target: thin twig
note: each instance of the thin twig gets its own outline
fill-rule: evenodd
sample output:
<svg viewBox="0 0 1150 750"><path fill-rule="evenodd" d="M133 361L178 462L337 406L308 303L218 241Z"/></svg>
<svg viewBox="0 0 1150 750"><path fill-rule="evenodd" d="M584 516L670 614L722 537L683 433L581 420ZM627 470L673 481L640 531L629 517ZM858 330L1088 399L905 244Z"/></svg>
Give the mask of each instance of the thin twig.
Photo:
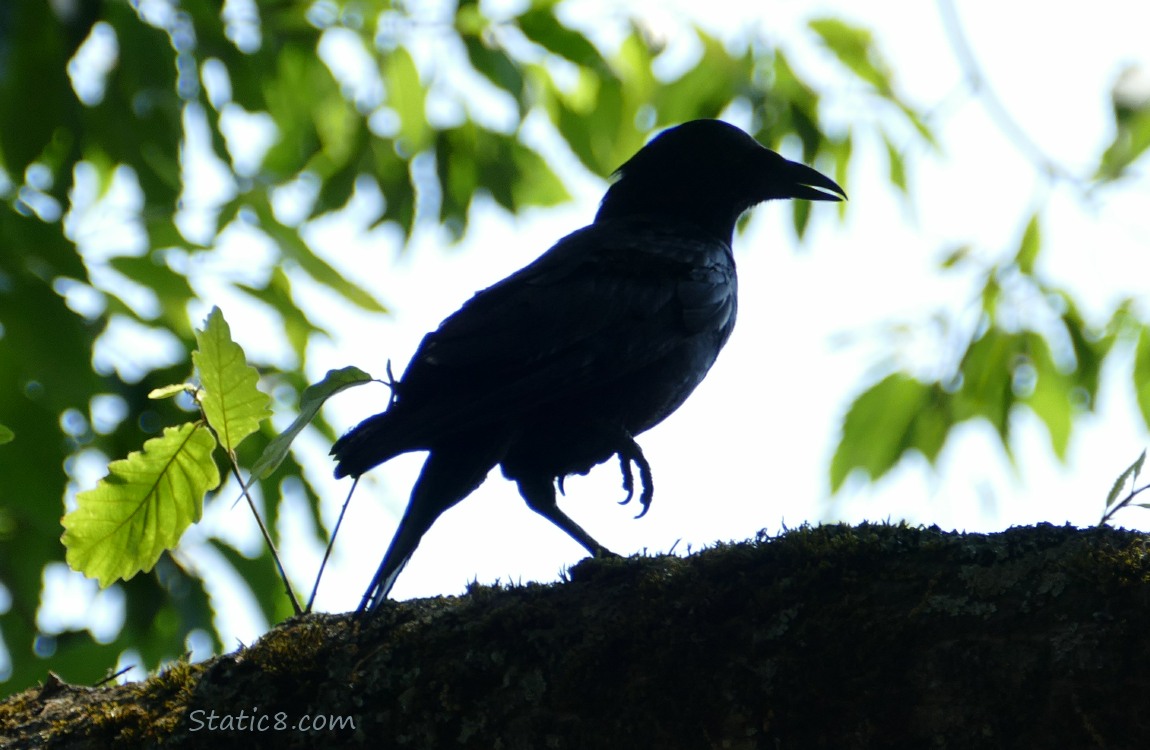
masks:
<svg viewBox="0 0 1150 750"><path fill-rule="evenodd" d="M1114 515L1118 511L1130 505L1130 504L1137 495L1150 488L1150 484L1134 489L1132 489L1130 493L1122 500L1107 510L1099 523L1099 527L1105 525Z"/></svg>
<svg viewBox="0 0 1150 750"><path fill-rule="evenodd" d="M976 96L980 99L992 119L1003 133L1043 172L1051 179L1061 179L1082 187L1083 179L1046 154L1030 137L990 86L963 30L959 16L953 0L937 0L945 33L964 75Z"/></svg>
<svg viewBox="0 0 1150 750"><path fill-rule="evenodd" d="M359 478L355 477L341 510L331 534L326 550L318 570L312 590L306 606L305 613L310 613L316 597L321 578L327 562L333 549L336 538L352 496L358 484Z"/></svg>
<svg viewBox="0 0 1150 750"><path fill-rule="evenodd" d="M110 674L101 680L95 683L93 687L99 687L108 683L116 679L132 669L137 665L132 664L122 668L114 673Z"/></svg>
<svg viewBox="0 0 1150 750"><path fill-rule="evenodd" d="M260 515L250 494L249 489L241 477L237 461L233 451L227 450L228 456L230 461L232 473L239 483L245 498L262 534L272 556L295 614L300 615L302 611L270 534Z"/></svg>

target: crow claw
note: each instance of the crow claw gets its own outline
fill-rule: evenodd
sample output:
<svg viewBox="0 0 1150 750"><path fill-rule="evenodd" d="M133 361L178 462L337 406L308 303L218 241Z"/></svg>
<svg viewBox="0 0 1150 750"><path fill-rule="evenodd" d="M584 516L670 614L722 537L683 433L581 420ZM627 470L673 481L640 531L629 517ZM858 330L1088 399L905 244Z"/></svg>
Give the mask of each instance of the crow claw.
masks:
<svg viewBox="0 0 1150 750"><path fill-rule="evenodd" d="M639 498L642 509L635 518L641 518L648 512L653 496L653 481L651 469L641 449L630 434L624 433L625 444L618 451L623 481L623 488L627 493L627 497L619 504L628 504L634 495L634 479L631 464L634 463L639 469L640 484L642 489Z"/></svg>
<svg viewBox="0 0 1150 750"><path fill-rule="evenodd" d="M634 482L630 459L621 451L618 453L623 480L623 489L627 492L626 497L618 504L624 505L630 502L634 494Z"/></svg>

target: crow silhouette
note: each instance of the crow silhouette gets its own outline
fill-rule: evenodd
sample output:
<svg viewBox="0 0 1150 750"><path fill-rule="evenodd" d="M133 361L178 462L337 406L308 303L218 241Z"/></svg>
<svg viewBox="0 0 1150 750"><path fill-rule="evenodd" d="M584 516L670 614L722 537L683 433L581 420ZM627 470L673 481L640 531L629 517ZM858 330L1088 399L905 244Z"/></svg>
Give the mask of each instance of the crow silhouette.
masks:
<svg viewBox="0 0 1150 750"><path fill-rule="evenodd" d="M594 555L611 554L556 505L556 482L618 456L628 501L635 491L633 465L639 470L641 515L648 510L653 494L651 470L634 438L672 414L701 382L731 334L736 318L736 269L731 247L736 220L748 208L770 199L843 200L846 192L830 178L765 148L739 128L717 120L695 120L663 131L619 168L592 224L563 238L533 263L477 294L424 339L394 389L387 410L365 420L335 443L336 477L358 476L403 452L429 452L399 527L360 605L360 611L377 609L427 530L441 514L475 490L496 464L517 486L528 506L553 522Z"/></svg>

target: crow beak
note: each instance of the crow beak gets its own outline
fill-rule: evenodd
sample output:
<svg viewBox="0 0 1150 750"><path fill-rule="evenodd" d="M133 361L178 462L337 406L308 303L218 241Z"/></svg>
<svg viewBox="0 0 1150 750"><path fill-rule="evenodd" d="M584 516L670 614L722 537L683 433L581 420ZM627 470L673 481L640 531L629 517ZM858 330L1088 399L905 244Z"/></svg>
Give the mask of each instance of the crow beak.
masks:
<svg viewBox="0 0 1150 750"><path fill-rule="evenodd" d="M821 201L841 201L847 198L845 191L834 181L812 168L797 162L785 161L783 176L786 186L783 190L784 194L779 197Z"/></svg>

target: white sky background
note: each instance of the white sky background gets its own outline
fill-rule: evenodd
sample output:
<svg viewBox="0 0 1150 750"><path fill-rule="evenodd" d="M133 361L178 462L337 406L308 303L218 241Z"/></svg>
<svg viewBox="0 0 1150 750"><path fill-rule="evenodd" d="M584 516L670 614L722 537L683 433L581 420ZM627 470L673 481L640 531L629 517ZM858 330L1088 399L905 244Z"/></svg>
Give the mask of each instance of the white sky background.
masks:
<svg viewBox="0 0 1150 750"><path fill-rule="evenodd" d="M960 273L942 278L934 268L944 248L968 241L987 254L1015 248L1038 193L1036 171L970 97L941 121L942 155L918 159L910 176L919 211L912 217L889 186L880 142L857 143L847 223L839 226L832 203L814 205L814 232L798 252L790 240L788 205L761 205L735 247L740 287L739 321L732 338L705 382L675 415L638 439L653 469L656 496L648 516L634 521L637 502L621 507L620 475L614 460L568 482L560 505L600 542L617 553L684 551L809 522L899 519L950 529L988 531L1038 522L1096 524L1112 480L1147 444L1124 365L1112 362L1098 416L1082 422L1072 439L1069 464L1058 466L1041 423L1026 412L1015 419L1016 474L1005 461L988 424L969 423L953 433L936 473L915 458L872 487L853 483L836 498L829 497L828 468L844 409L874 374L879 345L869 335L883 321L918 323L940 308L964 310L972 295L971 281ZM513 220L497 210L476 211L468 238L457 248L426 234L411 252L399 258L397 236L387 231L366 237L354 220L326 222L312 238L323 253L395 311L392 317L372 317L313 292L308 311L337 338L314 343L309 354L312 381L331 368L354 364L382 378L389 357L398 376L422 337L475 292L526 264L565 234L591 221L606 182L583 175L572 185L576 202ZM1109 0L1083 7L1035 2L960 2L963 25L990 85L1041 149L1077 172L1096 160L1111 136L1109 90L1125 63L1150 64L1145 32L1150 26L1150 5ZM586 554L576 542L526 507L514 486L495 471L478 491L441 517L422 542L391 594L396 599L460 593L469 581L551 581ZM959 86L961 75L934 3L875 2L859 14L856 3L747 2L710 0L703 25L723 38L755 23L774 41L810 36L804 21L822 15L845 17L872 29L907 99L920 105L936 105ZM1139 293L1150 277L1150 191L1145 180L1125 190L1106 190L1092 213L1058 187L1045 214L1042 271L1083 299L1089 315L1120 295ZM415 454L397 458L366 476L347 514L317 605L336 612L355 607L394 531L424 456ZM209 504L206 526L189 531L182 559L212 562L195 537L211 527L258 545L247 509L229 498ZM343 393L328 409L336 424L345 429L386 406L387 388L375 384ZM324 496L324 517L333 520L350 483L332 481L326 446L308 434L309 475ZM231 296L218 299L248 356L273 344L266 317L231 312ZM216 606L224 637L249 642L267 626L248 606ZM281 548L298 587L307 591L323 550L289 540ZM804 72L833 72L829 58L806 56L792 61ZM645 2L655 20L698 4ZM1131 510L1118 523L1150 528L1149 511ZM924 364L937 360L942 350L927 340L915 349ZM581 3L577 18L594 19L610 2ZM842 106L826 112L831 123L868 114ZM845 333L859 334L859 343L845 347L833 343ZM782 44L791 53L816 50L813 43Z"/></svg>

